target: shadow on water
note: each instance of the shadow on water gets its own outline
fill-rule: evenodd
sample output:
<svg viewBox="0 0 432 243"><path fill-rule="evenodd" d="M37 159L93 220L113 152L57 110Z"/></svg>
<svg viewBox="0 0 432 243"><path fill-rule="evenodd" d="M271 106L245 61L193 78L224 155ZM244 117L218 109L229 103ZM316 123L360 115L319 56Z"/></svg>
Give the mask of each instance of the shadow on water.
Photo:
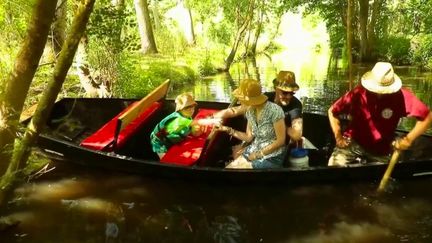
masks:
<svg viewBox="0 0 432 243"><path fill-rule="evenodd" d="M0 242L432 242L432 197L428 190L432 185L432 178L392 182L390 192L380 196L376 195L377 182L367 183L349 183L310 185L223 185L176 181L166 179L148 178L91 169L52 162L55 169L32 182L16 188L8 203L0 212ZM323 71L310 68L295 68L301 90L295 94L303 101L305 111L325 112L333 101L347 90L346 73L337 68L326 75L317 75ZM192 91L199 100L229 101L231 91L236 88L239 79L243 78L241 72L246 69L250 77L258 77L266 90L270 90L276 71L274 67L264 65L261 59L247 65L248 70L243 67L234 67L235 73L220 75L197 82L191 90L190 83L170 92L170 97L174 97L182 91ZM432 75L413 68L396 67L396 71L401 77L405 85L413 90L426 103L431 106ZM357 78L370 67L355 67ZM407 129L413 124L405 120L400 126ZM319 67L327 70L326 66Z"/></svg>

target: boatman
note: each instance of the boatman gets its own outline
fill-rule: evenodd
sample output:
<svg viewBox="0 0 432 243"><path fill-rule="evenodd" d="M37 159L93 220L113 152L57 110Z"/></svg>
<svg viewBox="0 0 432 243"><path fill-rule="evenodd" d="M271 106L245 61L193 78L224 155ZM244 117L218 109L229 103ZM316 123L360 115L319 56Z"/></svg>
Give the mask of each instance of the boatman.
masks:
<svg viewBox="0 0 432 243"><path fill-rule="evenodd" d="M413 94L410 90L403 88L401 80L394 72L392 65L386 62L378 62L371 71L366 72L361 79L361 83L353 89L338 99L328 110L328 115L331 127L336 141L336 145L328 163L329 166L345 166L349 163L353 163L365 159L370 162L388 162L392 151L392 143L395 149L400 150L406 150L411 146L414 140L427 130L432 121L432 114L429 108ZM417 120L416 124L406 136L395 140L395 132L401 117L412 117ZM342 132L340 117L348 117L348 122L347 127Z"/></svg>

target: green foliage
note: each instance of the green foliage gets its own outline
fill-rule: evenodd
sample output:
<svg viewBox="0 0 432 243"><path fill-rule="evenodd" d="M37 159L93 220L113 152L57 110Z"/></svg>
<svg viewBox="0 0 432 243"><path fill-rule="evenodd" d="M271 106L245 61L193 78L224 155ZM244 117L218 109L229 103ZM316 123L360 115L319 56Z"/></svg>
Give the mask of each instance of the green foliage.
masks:
<svg viewBox="0 0 432 243"><path fill-rule="evenodd" d="M414 61L428 68L428 69L432 69L432 34L421 34L416 36L412 39L411 46L411 55Z"/></svg>
<svg viewBox="0 0 432 243"><path fill-rule="evenodd" d="M405 37L401 36L390 36L380 40L377 46L377 50L378 54L382 59L387 60L393 63L398 64L409 64L410 62L409 56L410 46L410 40Z"/></svg>
<svg viewBox="0 0 432 243"><path fill-rule="evenodd" d="M193 70L186 66L173 64L172 60L157 60L153 59L143 60L142 55L124 55L121 59L119 69L120 77L114 90L114 95L120 97L135 98L144 96L162 82L169 78L174 85L177 82L191 82L197 78L196 74Z"/></svg>
<svg viewBox="0 0 432 243"><path fill-rule="evenodd" d="M31 13L32 3L34 1L20 0L8 0L4 1L0 1L0 31L1 35L0 42L0 79L3 82L9 72L12 68L14 59L21 44L22 39L25 34L28 21Z"/></svg>
<svg viewBox="0 0 432 243"><path fill-rule="evenodd" d="M216 74L217 71L215 65L213 65L211 55L210 57L210 52L207 50L206 49L206 53L200 62L198 68L198 70L201 76L208 76Z"/></svg>
<svg viewBox="0 0 432 243"><path fill-rule="evenodd" d="M209 30L209 35L211 39L217 42L224 44L230 44L233 34L235 31L232 25L232 24L227 23L226 21L222 21L221 23L215 24L215 23L210 25Z"/></svg>
<svg viewBox="0 0 432 243"><path fill-rule="evenodd" d="M123 49L123 46L121 40L121 34L125 18L128 14L129 16L133 13L127 11L123 8L117 8L117 6L113 6L109 0L102 0L98 1L91 15L91 17L87 26L87 33L93 37L99 40L105 40L105 42L110 44L116 51Z"/></svg>
<svg viewBox="0 0 432 243"><path fill-rule="evenodd" d="M163 50L163 52L174 57L185 54L189 47L186 38L180 30L176 22L172 21L164 21L164 27L154 31L157 37L156 40L158 49Z"/></svg>
<svg viewBox="0 0 432 243"><path fill-rule="evenodd" d="M89 43L88 61L91 68L98 71L93 75L108 88L110 90L117 80L119 75L118 71L119 59L118 51L115 46L111 45L111 43L107 43L102 39L97 39L93 38Z"/></svg>

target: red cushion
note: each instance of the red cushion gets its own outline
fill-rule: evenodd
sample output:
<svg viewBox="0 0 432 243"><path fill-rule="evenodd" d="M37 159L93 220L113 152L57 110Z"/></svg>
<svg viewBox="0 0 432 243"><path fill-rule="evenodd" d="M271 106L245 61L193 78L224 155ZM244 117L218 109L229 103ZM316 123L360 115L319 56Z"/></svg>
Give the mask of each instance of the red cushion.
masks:
<svg viewBox="0 0 432 243"><path fill-rule="evenodd" d="M161 162L164 163L176 164L181 165L190 166L196 163L200 156L205 143L208 136L211 131L211 127L208 127L204 133L199 136L195 137L190 135L184 140L170 147L166 154L161 158ZM207 117L217 111L213 109L199 109L197 114L194 119L194 121Z"/></svg>
<svg viewBox="0 0 432 243"><path fill-rule="evenodd" d="M117 124L118 118L128 110L133 107L136 102L134 102L94 133L82 141L80 145L84 147L89 148L94 150L111 151L113 150L113 147L108 145L111 145L113 141ZM128 138L132 135L147 121L150 116L163 105L159 102L154 102L151 106L144 111L121 131L118 137L117 144L116 148L120 148L124 145Z"/></svg>

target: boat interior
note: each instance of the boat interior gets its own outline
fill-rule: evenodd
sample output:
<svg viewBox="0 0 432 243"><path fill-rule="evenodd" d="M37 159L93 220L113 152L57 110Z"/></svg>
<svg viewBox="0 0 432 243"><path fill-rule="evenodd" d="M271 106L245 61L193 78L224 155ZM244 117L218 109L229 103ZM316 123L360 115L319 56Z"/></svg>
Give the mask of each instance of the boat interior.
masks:
<svg viewBox="0 0 432 243"><path fill-rule="evenodd" d="M126 110L133 106L136 100L126 99L100 99L84 98L80 99L66 98L56 103L54 107L50 118L43 136L49 136L59 140L67 141L77 146L83 146L84 142L96 133L104 129L103 135L108 138L107 142L95 150L111 152L131 158L149 161L159 161L158 156L152 151L149 136L156 124L175 109L174 101L162 99L159 104L151 113L147 115L125 135L121 133L118 138L122 141L115 146L112 142L117 128L108 126L110 122L118 125L118 117ZM200 137L201 141L192 141L192 148L187 148L189 144L185 143L178 146L170 158L162 162L191 166L219 167L223 168L232 158L232 146L241 142L222 132L217 132L211 140L206 137ZM318 149L308 149L309 166L326 166L329 157L334 146L334 139L326 116L322 114L303 113L304 130L303 135ZM404 151L401 157L402 161L432 160L432 136L424 135L417 139L410 150ZM209 102L199 101L197 112L219 110L227 107L228 103ZM230 126L238 130L245 130L246 122L243 116L224 120L224 125ZM289 168L290 165L287 158L284 164ZM97 139L96 144L103 143ZM180 159L179 155L185 157ZM398 134L403 135L403 131Z"/></svg>
<svg viewBox="0 0 432 243"><path fill-rule="evenodd" d="M107 132L111 140L115 135L114 128L110 127L108 123L115 121L123 111L127 110L136 101L121 99L73 99L66 98L56 103L44 134L52 136L56 139L68 141L76 145L81 145L92 136L103 129L105 136ZM96 148L101 151L111 151L124 156L145 160L159 161L158 156L152 151L150 141L150 133L159 121L174 111L175 105L172 100L160 100L161 104L136 127L126 137L118 136L126 141L122 141L121 146L112 147L112 143ZM308 149L309 165L313 166L326 165L329 156L334 144L327 118L321 114L304 113L304 135L317 149ZM241 142L222 132L217 132L211 135L212 139L207 138L208 133L198 139L205 140L197 143L202 148L192 162L187 161L185 165L220 167L224 167L226 163L232 159L232 146ZM199 113L219 110L227 107L228 103L208 102L199 102L195 112ZM245 131L246 121L243 116L224 120L224 124L238 130ZM178 147L176 152L187 147L187 143ZM178 158L171 156L172 161L167 162L178 163ZM103 143L99 140L98 146Z"/></svg>

